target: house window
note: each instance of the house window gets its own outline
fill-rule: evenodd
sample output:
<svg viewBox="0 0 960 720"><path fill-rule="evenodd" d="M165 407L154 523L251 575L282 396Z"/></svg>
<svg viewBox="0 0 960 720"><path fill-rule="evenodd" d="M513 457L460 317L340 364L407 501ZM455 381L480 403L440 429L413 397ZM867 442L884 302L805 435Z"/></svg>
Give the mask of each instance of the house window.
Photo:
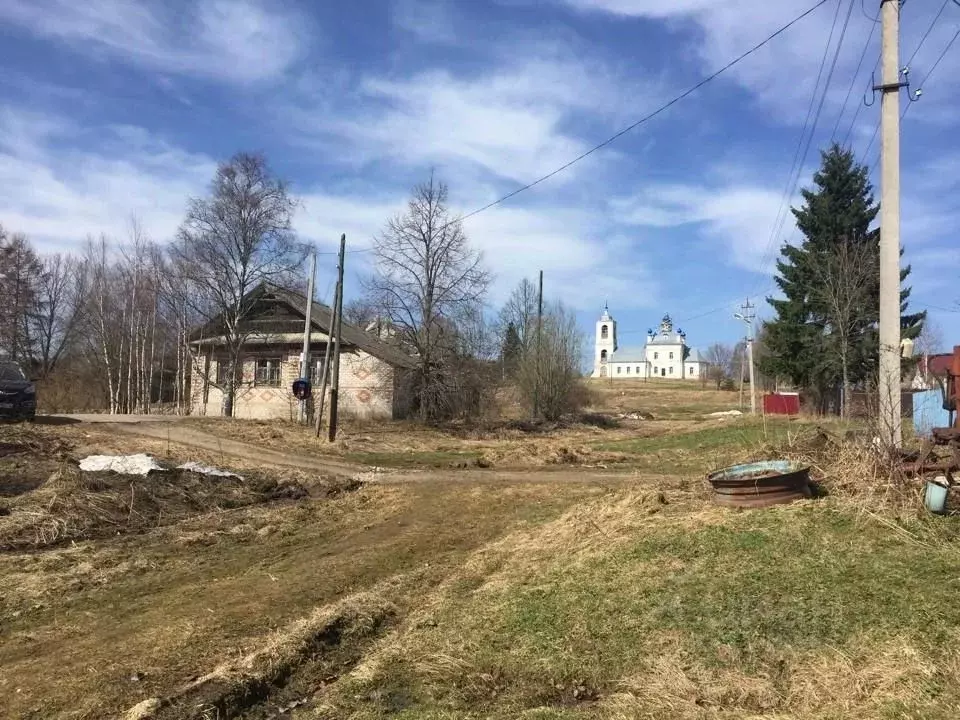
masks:
<svg viewBox="0 0 960 720"><path fill-rule="evenodd" d="M281 383L281 362L279 358L258 358L256 362L255 381L255 385L260 386L264 386L279 387Z"/></svg>
<svg viewBox="0 0 960 720"><path fill-rule="evenodd" d="M322 382L324 361L324 355L312 356L310 365L308 369L308 378L313 386L317 386Z"/></svg>
<svg viewBox="0 0 960 720"><path fill-rule="evenodd" d="M629 374L630 374L631 370L630 366L627 366L626 369L626 373Z"/></svg>
<svg viewBox="0 0 960 720"><path fill-rule="evenodd" d="M658 359L658 352L654 352L654 359Z"/></svg>
<svg viewBox="0 0 960 720"><path fill-rule="evenodd" d="M226 358L222 358L217 360L217 368L216 385L226 386L229 374L229 367L230 361ZM242 380L242 369L243 364L242 359L238 359L235 369L235 384L239 384Z"/></svg>
<svg viewBox="0 0 960 720"><path fill-rule="evenodd" d="M621 372L621 367L619 366L617 366L617 374L620 374Z"/></svg>
<svg viewBox="0 0 960 720"><path fill-rule="evenodd" d="M675 353L671 352L669 354L669 359L674 359L674 354Z"/></svg>
<svg viewBox="0 0 960 720"><path fill-rule="evenodd" d="M641 373L641 369L638 365L636 368L636 373L639 374Z"/></svg>
<svg viewBox="0 0 960 720"><path fill-rule="evenodd" d="M605 349L601 351L600 358L601 362L606 362L607 360L607 349L606 351Z"/></svg>
<svg viewBox="0 0 960 720"><path fill-rule="evenodd" d="M669 374L673 374L674 369L672 365L669 369Z"/></svg>
<svg viewBox="0 0 960 720"><path fill-rule="evenodd" d="M604 324L601 328L601 339L607 339L608 337L608 326Z"/></svg>
<svg viewBox="0 0 960 720"><path fill-rule="evenodd" d="M654 374L655 374L659 371L658 370L657 366L654 366L653 369Z"/></svg>

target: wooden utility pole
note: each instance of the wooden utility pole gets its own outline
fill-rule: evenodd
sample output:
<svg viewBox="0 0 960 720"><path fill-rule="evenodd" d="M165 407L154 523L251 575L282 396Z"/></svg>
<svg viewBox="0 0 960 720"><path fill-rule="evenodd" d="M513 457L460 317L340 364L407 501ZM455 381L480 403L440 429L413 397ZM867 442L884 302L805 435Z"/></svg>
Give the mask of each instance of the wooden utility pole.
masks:
<svg viewBox="0 0 960 720"><path fill-rule="evenodd" d="M543 271L539 270L538 297L537 332L537 339L536 362L535 367L536 377L534 395L534 418L538 418L540 413L540 400L541 378L542 323L543 309Z"/></svg>
<svg viewBox="0 0 960 720"><path fill-rule="evenodd" d="M315 249L311 254L310 273L308 277L308 286L306 302L303 344L299 375L300 379L309 379L310 369L311 318L314 299L314 290L316 270L316 254ZM308 398L299 399L299 423L308 424Z"/></svg>
<svg viewBox="0 0 960 720"><path fill-rule="evenodd" d="M340 279L342 275L341 266L342 268L343 246L345 239L345 234L341 239L341 251L338 261L338 280L336 284L329 325L327 329L327 340L326 344L319 397L319 406L316 410L316 420L315 425L316 437L319 438L321 431L325 405L327 387L330 377L330 363L332 355L333 338L337 320L337 314L336 309L339 303L339 298L342 291L342 285Z"/></svg>
<svg viewBox="0 0 960 720"><path fill-rule="evenodd" d="M900 292L900 89L907 84L900 81L899 54L899 0L881 0L882 38L882 84L873 89L881 91L881 183L880 232L879 383L879 433L884 446L891 449L900 447L901 441Z"/></svg>
<svg viewBox="0 0 960 720"><path fill-rule="evenodd" d="M344 287L345 233L341 237L338 272L338 284L339 290L335 310L334 334L335 350L333 358L333 365L330 404L330 417L328 433L329 442L335 442L338 426L338 402L341 349L342 312Z"/></svg>

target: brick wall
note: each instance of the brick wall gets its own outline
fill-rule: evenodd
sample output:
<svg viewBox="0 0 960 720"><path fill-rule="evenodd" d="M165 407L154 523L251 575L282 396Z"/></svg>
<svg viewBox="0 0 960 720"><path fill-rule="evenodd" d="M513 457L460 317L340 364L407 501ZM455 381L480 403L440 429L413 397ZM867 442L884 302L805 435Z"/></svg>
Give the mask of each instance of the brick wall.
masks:
<svg viewBox="0 0 960 720"><path fill-rule="evenodd" d="M364 352L345 353L341 356L339 412L343 417L391 418L393 414L393 383L394 371L390 365ZM263 357L281 357L281 378L279 387L264 387L254 383L256 363L254 355L243 360L243 386L237 389L234 406L234 417L266 419L273 418L295 420L298 413L298 402L291 392L292 384L299 376L300 350L285 350L279 353L264 352ZM209 386L205 403L203 396L203 374L195 368L192 382L193 394L192 413L198 415L221 416L222 392L213 386ZM319 378L314 385L313 403L319 401ZM217 371L216 359L210 362L210 377L215 378Z"/></svg>

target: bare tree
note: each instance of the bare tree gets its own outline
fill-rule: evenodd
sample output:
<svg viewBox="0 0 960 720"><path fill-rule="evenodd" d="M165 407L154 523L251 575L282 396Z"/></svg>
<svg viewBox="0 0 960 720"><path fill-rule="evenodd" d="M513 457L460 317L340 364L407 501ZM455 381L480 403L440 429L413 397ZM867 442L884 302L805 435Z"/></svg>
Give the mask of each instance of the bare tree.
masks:
<svg viewBox="0 0 960 720"><path fill-rule="evenodd" d="M291 224L295 203L289 195L286 184L272 175L263 156L252 154L238 154L218 167L208 198L190 200L186 217L178 232L176 243L170 249L170 255L185 280L197 293L189 298L194 304L194 309L216 324L207 329L223 339L226 351L227 372L221 375L224 416L232 416L241 365L242 349L248 333L244 331L244 323L252 306L245 297L261 283L282 282L302 264L306 251L296 243Z"/></svg>
<svg viewBox="0 0 960 720"><path fill-rule="evenodd" d="M729 346L719 343L714 343L707 348L706 355L706 360L708 364L707 373L708 377L714 382L718 391L722 386L725 381L731 377L731 366L734 359L734 350Z"/></svg>
<svg viewBox="0 0 960 720"><path fill-rule="evenodd" d="M523 402L532 411L536 405L543 417L549 420L556 420L564 414L580 409L586 396L580 383L580 364L583 352L584 336L577 324L575 314L559 302L546 309L543 318L540 342L531 344L530 351L525 353L521 360L518 375L518 384Z"/></svg>
<svg viewBox="0 0 960 720"><path fill-rule="evenodd" d="M54 371L58 362L69 349L73 347L81 321L87 294L88 271L86 263L68 255L54 254L41 259L42 268L37 285L37 310L33 319L34 335L37 346L37 359L41 375L46 378Z"/></svg>
<svg viewBox="0 0 960 720"><path fill-rule="evenodd" d="M364 282L368 294L391 324L399 339L417 356L418 362L414 391L418 399L421 420L437 420L447 412L451 390L450 376L443 366L457 351L456 320L481 303L490 282L490 276L483 264L481 255L472 249L459 219L451 217L447 204L448 188L431 175L429 181L416 186L405 213L392 219L373 242L374 274Z"/></svg>
<svg viewBox="0 0 960 720"><path fill-rule="evenodd" d="M538 291L536 285L525 277L513 291L501 310L499 316L501 334L505 333L507 328L512 324L518 336L523 355L530 349L536 333L536 323L538 308Z"/></svg>
<svg viewBox="0 0 960 720"><path fill-rule="evenodd" d="M830 361L835 358L839 365L842 391L840 409L841 417L847 418L852 387L850 375L851 362L864 332L868 329L863 309L872 303L872 291L876 283L877 250L874 244L865 240L852 240L845 237L813 267L817 282L815 291L825 308L826 332L825 338L833 350L824 360Z"/></svg>
<svg viewBox="0 0 960 720"><path fill-rule="evenodd" d="M31 333L33 320L37 307L38 284L43 268L25 235L18 233L8 235L0 228L0 353L4 353L12 359L25 363L33 360L34 342Z"/></svg>
<svg viewBox="0 0 960 720"><path fill-rule="evenodd" d="M916 353L920 355L933 355L944 352L947 348L942 327L934 321L927 319L924 323L916 343Z"/></svg>
<svg viewBox="0 0 960 720"><path fill-rule="evenodd" d="M380 321L380 317L375 305L365 298L358 298L345 303L343 307L343 316L344 322L364 330L375 329Z"/></svg>

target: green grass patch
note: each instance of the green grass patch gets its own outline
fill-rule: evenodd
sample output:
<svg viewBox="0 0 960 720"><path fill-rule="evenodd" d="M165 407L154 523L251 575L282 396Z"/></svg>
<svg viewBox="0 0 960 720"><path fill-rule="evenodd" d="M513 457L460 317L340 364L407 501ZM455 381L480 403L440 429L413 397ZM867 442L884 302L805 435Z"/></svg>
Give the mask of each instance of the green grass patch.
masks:
<svg viewBox="0 0 960 720"><path fill-rule="evenodd" d="M727 523L702 527L669 526L645 533L598 556L578 557L576 548L557 547L556 562L525 570L488 587L462 588L446 602L426 631L417 631L403 643L408 650L384 665L378 674L348 689L361 695L377 687L403 687L405 703L401 717L605 717L715 717L701 714L704 707L728 713L727 718L778 711L789 717L945 717L960 699L953 677L960 661L956 645L960 623L960 554L954 546L921 546L886 527L813 503L805 508L733 514ZM629 689L634 714L614 714L603 700ZM358 717L379 717L392 709L376 701L352 706ZM808 681L819 687L813 698L804 689Z"/></svg>
<svg viewBox="0 0 960 720"><path fill-rule="evenodd" d="M415 451L403 452L353 451L344 453L344 458L350 461L365 465L371 466L404 469L421 468L435 468L439 469L462 466L475 465L481 456L480 451Z"/></svg>
<svg viewBox="0 0 960 720"><path fill-rule="evenodd" d="M636 466L669 473L684 472L705 472L721 466L730 460L740 457L746 451L768 445L778 445L787 442L791 435L795 436L802 426L801 421L776 420L763 422L746 419L732 421L728 424L651 437L644 437L596 443L596 450L622 453L630 457L629 462Z"/></svg>

